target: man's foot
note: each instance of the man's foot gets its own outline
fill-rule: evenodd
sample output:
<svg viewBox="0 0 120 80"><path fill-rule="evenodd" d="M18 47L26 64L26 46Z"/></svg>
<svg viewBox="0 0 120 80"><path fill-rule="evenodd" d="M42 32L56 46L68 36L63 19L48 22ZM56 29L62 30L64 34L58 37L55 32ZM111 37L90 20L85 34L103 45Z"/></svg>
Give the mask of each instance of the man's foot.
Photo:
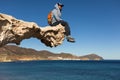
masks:
<svg viewBox="0 0 120 80"><path fill-rule="evenodd" d="M67 41L69 42L73 42L74 43L75 42L74 38L73 38L70 36L66 36Z"/></svg>

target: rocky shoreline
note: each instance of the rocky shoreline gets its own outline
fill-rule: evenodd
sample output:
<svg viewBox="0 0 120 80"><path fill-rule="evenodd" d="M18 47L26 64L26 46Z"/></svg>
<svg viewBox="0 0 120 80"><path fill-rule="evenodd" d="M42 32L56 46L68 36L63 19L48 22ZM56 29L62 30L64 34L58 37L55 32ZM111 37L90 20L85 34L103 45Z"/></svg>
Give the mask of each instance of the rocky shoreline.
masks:
<svg viewBox="0 0 120 80"><path fill-rule="evenodd" d="M12 45L6 45L8 46L1 47L0 50L0 62L6 62L21 61L27 61L42 60L103 60L103 58L95 54L91 54L83 56L79 56L73 55L69 53L53 53L45 50L41 51L39 51L32 49L24 48Z"/></svg>

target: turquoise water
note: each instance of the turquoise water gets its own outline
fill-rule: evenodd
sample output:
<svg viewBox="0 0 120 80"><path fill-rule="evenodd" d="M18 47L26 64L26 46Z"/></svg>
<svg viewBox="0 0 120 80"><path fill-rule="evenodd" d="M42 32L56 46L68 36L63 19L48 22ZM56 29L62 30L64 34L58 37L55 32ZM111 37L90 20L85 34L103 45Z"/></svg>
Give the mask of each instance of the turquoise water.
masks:
<svg viewBox="0 0 120 80"><path fill-rule="evenodd" d="M4 63L0 63L0 80L120 80L120 60L108 60L106 61L38 61L22 62L18 62Z"/></svg>

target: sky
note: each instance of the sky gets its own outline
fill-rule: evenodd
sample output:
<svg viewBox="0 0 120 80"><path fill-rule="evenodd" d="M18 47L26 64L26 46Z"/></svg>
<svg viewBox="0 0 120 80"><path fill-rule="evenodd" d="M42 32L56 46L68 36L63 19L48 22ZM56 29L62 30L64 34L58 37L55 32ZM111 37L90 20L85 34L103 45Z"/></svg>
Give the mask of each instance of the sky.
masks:
<svg viewBox="0 0 120 80"><path fill-rule="evenodd" d="M36 22L39 26L44 27L48 25L47 22L47 15L53 8L54 10L54 5L59 2L63 3L64 5L62 12L62 19L68 22L70 26L71 30L71 36L75 38L76 42L74 43L70 43L65 40L64 40L63 44L57 47L53 48L46 47L46 46L37 39L33 38L23 40L19 46L22 47L28 48L32 48L40 51L41 50L47 50L55 53L59 53L63 52L68 53L72 53L72 54L80 56L89 54L93 53L103 57L105 59L120 59L120 0L0 0L0 13L8 14L13 16L18 19L21 19L25 21Z"/></svg>

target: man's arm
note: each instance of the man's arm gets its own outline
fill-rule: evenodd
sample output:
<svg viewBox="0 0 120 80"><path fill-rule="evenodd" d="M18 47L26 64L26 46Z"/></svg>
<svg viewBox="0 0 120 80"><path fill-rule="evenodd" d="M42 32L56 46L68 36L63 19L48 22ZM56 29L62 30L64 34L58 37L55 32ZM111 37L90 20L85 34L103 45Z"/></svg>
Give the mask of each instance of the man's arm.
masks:
<svg viewBox="0 0 120 80"><path fill-rule="evenodd" d="M53 14L53 19L54 17L56 21L58 21L62 20L58 14L57 10L54 9L52 12Z"/></svg>

